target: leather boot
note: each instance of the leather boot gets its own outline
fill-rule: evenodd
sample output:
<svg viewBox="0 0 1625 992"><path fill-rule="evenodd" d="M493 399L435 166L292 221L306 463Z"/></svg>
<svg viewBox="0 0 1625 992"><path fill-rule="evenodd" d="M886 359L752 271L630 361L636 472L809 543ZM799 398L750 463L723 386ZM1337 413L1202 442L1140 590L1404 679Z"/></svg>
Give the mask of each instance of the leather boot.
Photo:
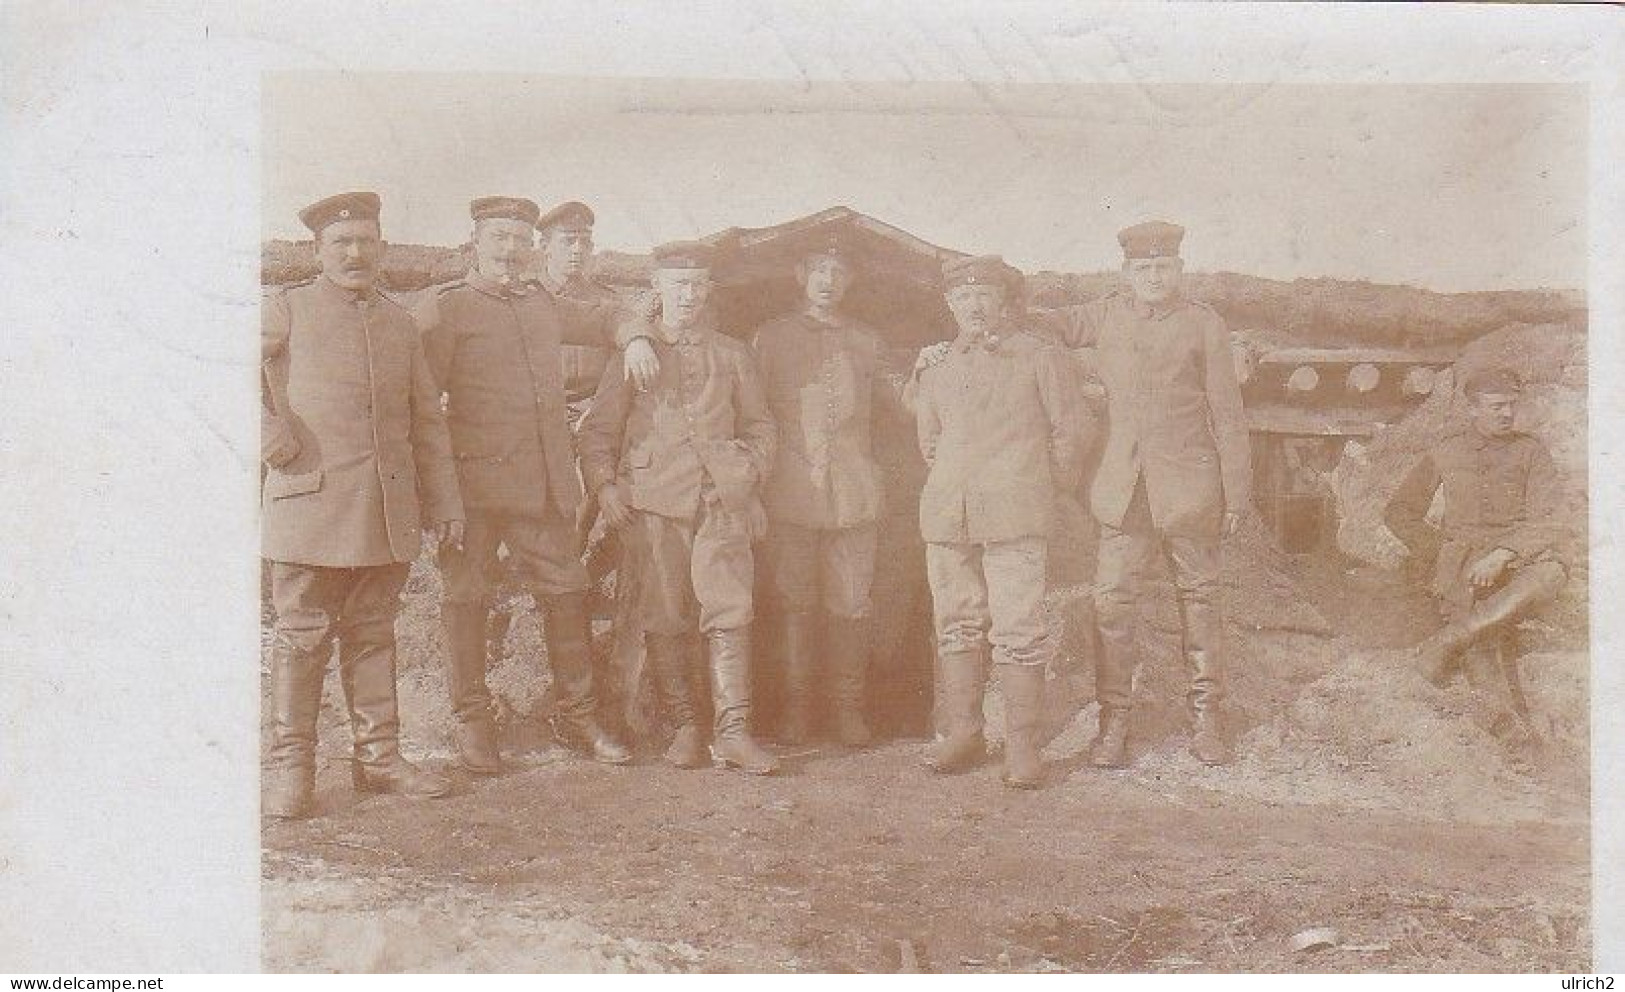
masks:
<svg viewBox="0 0 1625 992"><path fill-rule="evenodd" d="M826 616L826 659L829 671L831 713L837 740L845 747L861 748L871 744L872 736L864 717L866 676L870 652L872 627L866 619Z"/></svg>
<svg viewBox="0 0 1625 992"><path fill-rule="evenodd" d="M940 698L946 733L928 747L925 762L933 771L946 774L966 771L980 764L986 757L982 710L986 678L984 648L976 647L942 652L939 659L941 679Z"/></svg>
<svg viewBox="0 0 1625 992"><path fill-rule="evenodd" d="M392 619L357 626L340 638L340 672L350 713L354 742L351 779L358 792L394 793L411 798L439 798L450 794L453 786L448 778L418 767L399 754L399 729L393 627Z"/></svg>
<svg viewBox="0 0 1625 992"><path fill-rule="evenodd" d="M750 646L749 627L730 630L715 630L706 632L715 720L712 749L713 757L725 767L737 767L752 775L771 775L780 768L777 759L754 740L748 730L750 707Z"/></svg>
<svg viewBox="0 0 1625 992"><path fill-rule="evenodd" d="M593 685L591 642L585 591L537 598L545 616L545 638L556 689L557 707L552 721L555 735L563 745L601 763L623 765L632 760L629 750L598 723Z"/></svg>
<svg viewBox="0 0 1625 992"><path fill-rule="evenodd" d="M1425 678L1436 687L1443 688L1450 682L1459 669L1464 650L1473 637L1461 623L1449 623L1413 648L1417 666Z"/></svg>
<svg viewBox="0 0 1625 992"><path fill-rule="evenodd" d="M304 651L279 639L273 649L271 659L271 702L273 710L273 733L265 772L266 786L262 810L265 815L281 819L299 819L313 815L314 805L315 750L326 650Z"/></svg>
<svg viewBox="0 0 1625 992"><path fill-rule="evenodd" d="M1039 788L1042 772L1042 762L1038 741L1045 676L1043 665L1000 664L996 667L1005 713L1005 734L1003 783L1011 788L1034 789Z"/></svg>
<svg viewBox="0 0 1625 992"><path fill-rule="evenodd" d="M782 697L778 738L785 744L798 745L806 743L812 737L812 710L816 677L817 630L812 612L796 611L783 614L783 668Z"/></svg>
<svg viewBox="0 0 1625 992"><path fill-rule="evenodd" d="M1180 603L1182 615L1184 656L1191 680L1187 699L1193 721L1191 752L1206 765L1227 765L1231 759L1229 743L1223 731L1220 710L1224 694L1223 673L1220 653L1222 634L1221 616L1216 604L1206 597L1182 597Z"/></svg>
<svg viewBox="0 0 1625 992"><path fill-rule="evenodd" d="M665 756L668 763L680 768L691 769L703 767L709 764L703 733L698 723L693 684L689 676L688 640L682 635L669 635L646 632L644 636L647 661L659 691L663 705L675 731Z"/></svg>
<svg viewBox="0 0 1625 992"><path fill-rule="evenodd" d="M1121 768L1127 765L1126 739L1130 712L1123 708L1103 708L1099 712L1099 728L1096 736L1090 745L1088 759L1091 766L1099 768Z"/></svg>
<svg viewBox="0 0 1625 992"><path fill-rule="evenodd" d="M466 771L476 775L496 775L502 770L491 698L486 682L486 607L484 603L445 603L441 607L448 656L447 685L453 714L457 721L455 743L459 763Z"/></svg>

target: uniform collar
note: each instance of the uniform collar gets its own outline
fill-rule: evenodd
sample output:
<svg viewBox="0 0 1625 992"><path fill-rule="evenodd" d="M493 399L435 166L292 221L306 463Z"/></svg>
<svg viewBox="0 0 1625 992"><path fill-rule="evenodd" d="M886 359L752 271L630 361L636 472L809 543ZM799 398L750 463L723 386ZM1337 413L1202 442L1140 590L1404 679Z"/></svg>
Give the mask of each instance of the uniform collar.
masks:
<svg viewBox="0 0 1625 992"><path fill-rule="evenodd" d="M476 268L470 268L466 280L470 286L485 294L505 298L526 296L532 291L522 280L516 278L505 284L498 281L482 273Z"/></svg>
<svg viewBox="0 0 1625 992"><path fill-rule="evenodd" d="M1155 308L1135 297L1131 297L1134 313L1143 319L1151 319L1160 320L1185 308L1189 303L1181 293L1177 293L1161 307Z"/></svg>
<svg viewBox="0 0 1625 992"><path fill-rule="evenodd" d="M562 297L573 287L584 281L581 276L575 276L563 281L556 281L544 267L538 273L535 280L536 285L555 297Z"/></svg>
<svg viewBox="0 0 1625 992"><path fill-rule="evenodd" d="M797 314L801 323L807 330L830 331L840 331L844 325L844 315L838 310L834 311L832 321L826 321L819 319L807 310L803 309Z"/></svg>
<svg viewBox="0 0 1625 992"><path fill-rule="evenodd" d="M954 341L953 350L965 353L980 349L987 352L994 353L1001 351L1005 342L1013 332L1012 328L1002 323L997 323L987 332L977 332L961 331Z"/></svg>
<svg viewBox="0 0 1625 992"><path fill-rule="evenodd" d="M316 282L321 291L330 298L345 305L354 305L364 301L368 303L376 302L380 297L375 285L357 293L339 285L324 274L318 276Z"/></svg>
<svg viewBox="0 0 1625 992"><path fill-rule="evenodd" d="M677 338L669 340L666 336L666 328L657 322L652 337L657 343L668 347L683 346L694 346L700 344L707 332L715 329L714 315L708 310L701 313L698 319L691 325L680 332Z"/></svg>

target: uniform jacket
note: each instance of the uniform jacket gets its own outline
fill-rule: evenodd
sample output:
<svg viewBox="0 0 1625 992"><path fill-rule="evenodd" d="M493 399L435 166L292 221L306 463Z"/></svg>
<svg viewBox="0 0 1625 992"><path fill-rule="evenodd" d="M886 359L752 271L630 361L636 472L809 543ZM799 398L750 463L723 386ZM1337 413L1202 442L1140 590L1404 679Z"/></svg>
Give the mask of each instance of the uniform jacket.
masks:
<svg viewBox="0 0 1625 992"><path fill-rule="evenodd" d="M760 516L759 488L773 464L777 433L763 392L755 356L748 345L718 331L709 319L672 343L656 335L655 349L661 365L655 382L641 393L612 367L605 374L579 434L583 478L592 492L613 481L623 484L632 508L678 519L693 519L700 507L702 486L709 485L727 509Z"/></svg>
<svg viewBox="0 0 1625 992"><path fill-rule="evenodd" d="M1515 567L1553 558L1560 533L1556 523L1558 485L1551 457L1540 441L1520 431L1505 438L1486 437L1470 427L1446 436L1405 476L1384 517L1392 532L1413 549L1427 539L1426 517L1437 491L1442 487L1441 544L1434 571L1433 592L1448 601L1470 603L1473 594L1466 574L1482 555L1501 547L1516 554Z"/></svg>
<svg viewBox="0 0 1625 992"><path fill-rule="evenodd" d="M879 339L868 327L847 319L827 325L801 313L770 320L759 329L755 342L767 400L779 432L778 454L765 486L764 499L769 518L814 530L848 528L873 522L881 515L883 491L880 472L873 455L871 424L876 415L906 416L881 363Z"/></svg>
<svg viewBox="0 0 1625 992"><path fill-rule="evenodd" d="M1153 520L1163 532L1188 536L1218 536L1224 512L1243 513L1250 499L1251 471L1248 430L1223 318L1205 304L1180 298L1169 308L1156 313L1126 293L1055 311L1056 328L1069 348L1094 348L1094 365L1106 395L1108 435L1091 491L1092 511L1101 524L1121 525L1138 482L1143 478Z"/></svg>
<svg viewBox="0 0 1625 992"><path fill-rule="evenodd" d="M992 346L979 336L960 334L939 363L920 373L914 399L920 450L930 469L920 498L921 538L931 543L983 543L1049 534L1056 495L1070 486L1078 474L1085 445L1076 394L1068 370L1069 356L1055 344L1030 332L1001 333Z"/></svg>
<svg viewBox="0 0 1625 992"><path fill-rule="evenodd" d="M566 342L561 347L562 372L566 401L571 404L580 403L593 395L613 355L612 349L599 344L574 344ZM559 284L550 279L544 270L535 281L538 287L555 298L572 300L588 304L615 304L617 299L613 291L595 281L578 276Z"/></svg>
<svg viewBox="0 0 1625 992"><path fill-rule="evenodd" d="M546 515L549 505L571 519L582 497L565 403L561 343L611 348L633 334L648 332L611 303L589 304L554 297L534 285L518 283L505 287L473 271L465 278L436 288L418 311L428 365L445 396L451 440L464 502L471 509Z"/></svg>
<svg viewBox="0 0 1625 992"><path fill-rule="evenodd" d="M262 304L262 392L264 452L299 448L291 463L267 471L262 490L262 556L274 561L321 566L350 567L412 562L420 551L421 527L463 517L445 420L415 325L404 307L375 291L355 295L322 276L313 281L271 292Z"/></svg>

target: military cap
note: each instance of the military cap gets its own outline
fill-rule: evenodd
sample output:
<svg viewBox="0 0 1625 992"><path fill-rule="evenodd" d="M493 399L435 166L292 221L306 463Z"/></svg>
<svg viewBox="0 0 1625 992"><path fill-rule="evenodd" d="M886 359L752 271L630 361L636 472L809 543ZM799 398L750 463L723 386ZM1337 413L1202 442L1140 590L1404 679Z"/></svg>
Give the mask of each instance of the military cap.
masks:
<svg viewBox="0 0 1625 992"><path fill-rule="evenodd" d="M540 217L535 225L541 230L560 228L568 230L590 230L595 223L595 215L587 205L576 201L568 201L554 207Z"/></svg>
<svg viewBox="0 0 1625 992"><path fill-rule="evenodd" d="M378 222L381 211L381 201L379 196L372 192L347 192L328 197L310 205L299 211L298 217L313 234L318 234L327 226L338 221L357 219Z"/></svg>
<svg viewBox="0 0 1625 992"><path fill-rule="evenodd" d="M653 249L652 255L655 266L661 269L710 269L715 261L716 249L703 241L677 241L663 244Z"/></svg>
<svg viewBox="0 0 1625 992"><path fill-rule="evenodd" d="M1127 259L1145 259L1165 257L1178 257L1181 242L1186 230L1178 225L1162 221L1152 221L1131 226L1120 231L1117 237Z"/></svg>
<svg viewBox="0 0 1625 992"><path fill-rule="evenodd" d="M857 265L861 263L861 254L849 236L838 228L817 233L812 237L804 241L797 249L799 258L804 260L816 257L828 257L837 259L849 265Z"/></svg>
<svg viewBox="0 0 1625 992"><path fill-rule="evenodd" d="M1516 395L1522 392L1522 385L1517 373L1504 367L1489 366L1476 369L1467 376L1463 384L1463 392L1469 396L1493 394L1498 395Z"/></svg>
<svg viewBox="0 0 1625 992"><path fill-rule="evenodd" d="M1019 292L1023 282L1023 276L1019 271L1005 263L999 255L961 257L948 260L942 264L942 277L944 290L967 284L992 284L1000 286L1010 293Z"/></svg>
<svg viewBox="0 0 1625 992"><path fill-rule="evenodd" d="M535 226L541 210L536 203L528 199L508 196L489 196L475 199L470 204L470 217L476 221L491 219L507 219L520 221Z"/></svg>

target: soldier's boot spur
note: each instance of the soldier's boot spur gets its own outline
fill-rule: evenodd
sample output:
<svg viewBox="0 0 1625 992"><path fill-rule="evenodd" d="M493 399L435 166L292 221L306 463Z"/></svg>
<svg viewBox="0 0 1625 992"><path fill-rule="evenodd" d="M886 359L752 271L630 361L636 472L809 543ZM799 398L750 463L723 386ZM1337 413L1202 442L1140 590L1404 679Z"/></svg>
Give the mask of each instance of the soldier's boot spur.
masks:
<svg viewBox="0 0 1625 992"><path fill-rule="evenodd" d="M262 811L265 816L281 819L298 819L310 816L314 811L315 754L319 711L326 652L301 650L279 638L272 651L270 673L273 716L273 736L268 755Z"/></svg>
<svg viewBox="0 0 1625 992"><path fill-rule="evenodd" d="M593 681L590 631L585 592L575 592L539 598L544 614L545 639L556 688L557 707L552 721L555 735L562 745L601 763L623 766L631 761L631 754L627 747L602 727L597 718Z"/></svg>
<svg viewBox="0 0 1625 992"><path fill-rule="evenodd" d="M996 667L1005 713L1005 734L1003 783L1011 788L1036 789L1040 786L1042 774L1042 759L1039 746L1039 737L1045 676L1043 665L1000 664Z"/></svg>
<svg viewBox="0 0 1625 992"><path fill-rule="evenodd" d="M1113 707L1103 707L1099 713L1098 731L1089 748L1088 757L1090 765L1097 768L1122 768L1128 764L1126 744L1129 720L1129 710Z"/></svg>
<svg viewBox="0 0 1625 992"><path fill-rule="evenodd" d="M392 617L340 635L340 674L350 712L354 744L351 766L353 784L358 792L388 793L413 798L430 799L448 796L454 787L448 778L417 766L400 755L393 625Z"/></svg>
<svg viewBox="0 0 1625 992"><path fill-rule="evenodd" d="M442 606L442 618L447 647L447 680L451 706L457 722L454 738L457 759L462 768L474 775L497 775L502 769L491 699L485 680L486 666L485 640L486 608L485 603L461 603L445 602Z"/></svg>
<svg viewBox="0 0 1625 992"><path fill-rule="evenodd" d="M940 662L942 712L945 732L927 748L925 763L933 771L944 774L963 772L980 765L987 757L982 710L986 678L983 649L971 647L941 653Z"/></svg>
<svg viewBox="0 0 1625 992"><path fill-rule="evenodd" d="M771 775L779 770L778 759L752 738L748 730L750 707L750 641L748 628L707 631L711 680L715 719L712 747L713 757L725 767L737 767L752 775Z"/></svg>
<svg viewBox="0 0 1625 992"><path fill-rule="evenodd" d="M845 748L866 748L872 741L872 734L864 717L866 676L871 652L871 624L865 619L826 615L826 657L830 672L830 701L836 739Z"/></svg>
<svg viewBox="0 0 1625 992"><path fill-rule="evenodd" d="M817 633L813 614L803 611L794 611L783 614L783 659L782 703L778 726L778 739L785 744L798 745L806 743L812 737L812 713L816 675Z"/></svg>
<svg viewBox="0 0 1625 992"><path fill-rule="evenodd" d="M667 715L676 730L665 755L666 762L679 768L692 769L708 766L710 762L702 729L699 725L692 682L689 676L688 642L684 636L645 632L646 655Z"/></svg>

